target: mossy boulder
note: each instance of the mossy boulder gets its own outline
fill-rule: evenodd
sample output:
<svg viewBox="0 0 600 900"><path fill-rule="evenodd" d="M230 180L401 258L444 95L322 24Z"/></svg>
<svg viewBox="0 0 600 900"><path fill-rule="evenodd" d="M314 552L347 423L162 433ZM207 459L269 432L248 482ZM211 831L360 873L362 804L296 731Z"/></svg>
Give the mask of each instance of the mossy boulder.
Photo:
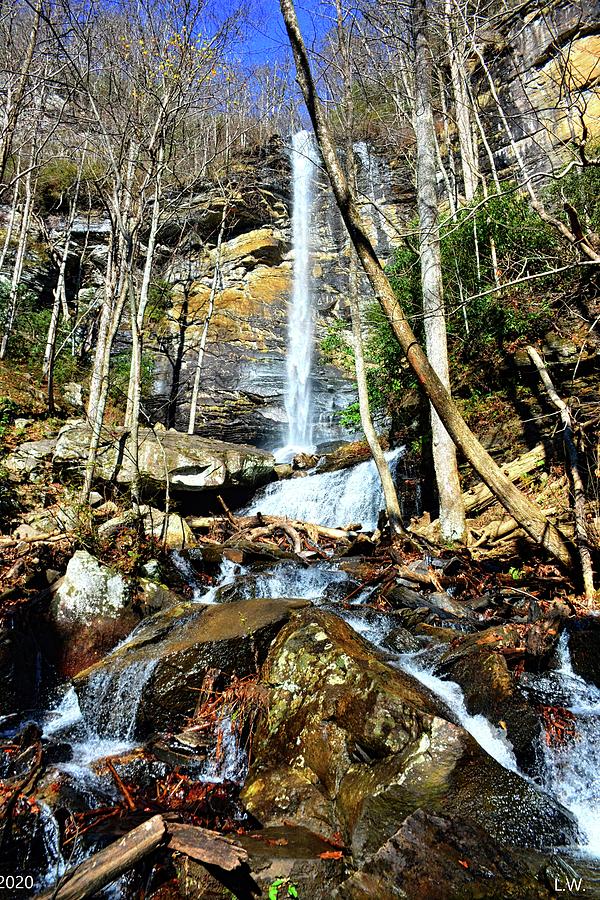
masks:
<svg viewBox="0 0 600 900"><path fill-rule="evenodd" d="M314 609L302 610L280 631L264 666L264 679L270 689L269 716L260 726L254 741L254 760L242 796L248 810L264 824L282 824L288 820L330 837L341 829L356 861L372 856L396 831L400 823L418 808L473 820L496 840L526 846L568 844L575 839L577 828L569 813L518 775L493 760L455 720L451 711L413 677L386 664L385 659L334 614Z"/></svg>

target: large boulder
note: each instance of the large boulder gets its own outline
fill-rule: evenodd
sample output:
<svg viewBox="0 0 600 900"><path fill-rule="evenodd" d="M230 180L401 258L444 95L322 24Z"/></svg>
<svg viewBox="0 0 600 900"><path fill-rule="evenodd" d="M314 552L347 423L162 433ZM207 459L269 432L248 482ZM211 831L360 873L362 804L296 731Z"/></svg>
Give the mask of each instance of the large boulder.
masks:
<svg viewBox="0 0 600 900"><path fill-rule="evenodd" d="M262 824L282 824L288 820L330 837L341 830L356 861L363 861L379 849L396 831L404 819L418 808L473 820L498 841L526 846L570 843L576 838L577 828L570 814L516 773L505 769L487 754L466 731L454 721L453 713L411 676L387 665L383 657L333 613L311 609L300 612L278 635L264 668L264 678L270 689L268 718L262 722L254 740L254 761L242 795L247 808Z"/></svg>
<svg viewBox="0 0 600 900"><path fill-rule="evenodd" d="M231 444L172 431L156 434L150 429L141 429L139 437L139 471L142 481L156 487L165 487L168 480L171 491L188 492L202 491L227 486L253 486L267 481L273 476L274 460L272 454L250 446ZM127 486L131 484L135 474L129 434L125 429L103 429L99 446L96 477L101 480ZM91 431L83 421L66 425L60 432L54 455L54 465L57 469L75 474L81 472L87 455Z"/></svg>
<svg viewBox="0 0 600 900"><path fill-rule="evenodd" d="M145 678L136 697L138 726L140 732L173 731L181 727L194 712L202 684L209 670L229 676L243 677L256 672L263 661L274 638L288 620L293 611L308 604L303 600L256 599L239 601L221 605L204 605L192 602L176 605L151 617L138 628L132 638L99 663L77 676L75 684L84 716L97 717L99 712L94 706L101 684L103 697L110 704L123 685L144 670ZM105 689L112 683L115 691Z"/></svg>
<svg viewBox="0 0 600 900"><path fill-rule="evenodd" d="M536 761L536 750L542 729L539 716L520 689L517 678L509 669L506 659L502 654L486 649L485 643L478 645L477 635L462 640L457 647L453 646L443 656L439 665L439 671L462 687L467 711L473 715L482 714L494 724L506 730L507 736L512 744L516 758L520 765L528 770L534 768ZM463 647L468 647L468 652L464 652Z"/></svg>
<svg viewBox="0 0 600 900"><path fill-rule="evenodd" d="M485 831L477 825L420 809L406 818L399 829L361 869L350 877L333 895L336 900L425 900L482 900L507 900L547 900L552 896L515 855L493 841Z"/></svg>
<svg viewBox="0 0 600 900"><path fill-rule="evenodd" d="M139 621L139 616L132 607L130 587L121 574L102 564L86 550L78 550L69 562L64 576L53 585L53 596L50 612L51 623L55 638L53 651L60 673L69 678L94 663L126 636Z"/></svg>
<svg viewBox="0 0 600 900"><path fill-rule="evenodd" d="M55 437L36 441L26 442L20 445L4 459L3 466L8 470L10 477L14 480L27 480L35 482L41 479L44 470L52 458L57 442Z"/></svg>

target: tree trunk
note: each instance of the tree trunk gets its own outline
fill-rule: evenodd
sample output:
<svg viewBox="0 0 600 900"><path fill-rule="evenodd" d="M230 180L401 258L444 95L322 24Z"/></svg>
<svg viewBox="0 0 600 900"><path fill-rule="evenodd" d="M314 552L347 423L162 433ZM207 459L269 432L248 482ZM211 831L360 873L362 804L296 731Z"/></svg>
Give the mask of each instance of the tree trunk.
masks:
<svg viewBox="0 0 600 900"><path fill-rule="evenodd" d="M454 100L456 125L458 136L465 197L468 204L475 195L477 180L477 169L475 147L473 140L473 134L465 73L466 67L464 56L456 45L456 41L452 25L452 19L451 0L445 0L444 17L444 28L450 63L450 69ZM429 45L427 45L427 55L430 55Z"/></svg>
<svg viewBox="0 0 600 900"><path fill-rule="evenodd" d="M532 539L549 550L564 566L571 566L572 556L563 536L546 518L537 505L528 500L504 475L464 422L446 389L428 361L416 338L371 244L358 207L351 193L337 157L329 126L318 98L292 0L279 0L294 55L298 78L317 137L324 162L338 206L365 272L415 375L457 446L508 512L519 522Z"/></svg>
<svg viewBox="0 0 600 900"><path fill-rule="evenodd" d="M558 394L545 365L538 351L530 345L527 350L529 356L536 367L550 399L559 411L563 425L563 435L568 469L572 484L576 542L580 558L585 597L588 602L593 602L595 598L594 578L589 540L586 524L586 502L584 484L581 476L577 450L573 434L573 424L570 409Z"/></svg>
<svg viewBox="0 0 600 900"><path fill-rule="evenodd" d="M23 206L17 247L6 311L2 337L0 343L0 360L5 359L16 316L18 304L18 295L27 243L33 198L32 175L32 163L29 168L25 177L25 198Z"/></svg>
<svg viewBox="0 0 600 900"><path fill-rule="evenodd" d="M380 478L390 528L393 536L406 536L398 496L392 475L374 427L371 414L365 366L361 317L360 309L358 273L356 256L351 240L349 248L350 257L348 279L348 300L351 316L354 345L354 357L361 424ZM348 48L344 33L341 0L336 0L338 40L343 65L346 139L346 172L349 183L356 189L356 172L353 143L354 123L352 99L352 78Z"/></svg>
<svg viewBox="0 0 600 900"><path fill-rule="evenodd" d="M431 99L432 56L429 46L425 0L414 0L413 11L415 90L414 126L416 143L422 297L427 357L446 390L450 393L450 382L442 276L436 184L436 150L437 144ZM440 525L442 537L448 541L462 541L465 535L465 520L455 446L436 410L432 406L431 420L433 456L440 507Z"/></svg>

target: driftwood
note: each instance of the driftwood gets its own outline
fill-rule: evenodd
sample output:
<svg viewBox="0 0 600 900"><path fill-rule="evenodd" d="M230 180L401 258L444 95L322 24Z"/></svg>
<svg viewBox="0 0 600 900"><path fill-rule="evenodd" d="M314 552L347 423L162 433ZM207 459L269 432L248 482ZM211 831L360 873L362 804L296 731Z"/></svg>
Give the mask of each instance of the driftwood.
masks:
<svg viewBox="0 0 600 900"><path fill-rule="evenodd" d="M558 394L556 390L541 356L535 348L528 346L527 351L538 371L543 384L551 401L559 411L563 427L563 440L565 448L567 466L572 484L576 542L581 566L585 597L590 603L595 599L595 593L593 569L586 523L586 502L584 486L579 467L578 455L573 434L573 421L569 407Z"/></svg>
<svg viewBox="0 0 600 900"><path fill-rule="evenodd" d="M544 447L540 444L511 462L502 467L503 473L513 482L527 475L543 464L546 456ZM480 512L497 500L485 484L480 483L462 494L465 513ZM411 526L410 531L426 539L434 534L439 527L439 520L435 520L429 524L422 526L417 523ZM515 521L511 517L508 521ZM479 546L479 539L475 546ZM515 524L514 528L521 527Z"/></svg>
<svg viewBox="0 0 600 900"><path fill-rule="evenodd" d="M248 860L248 855L246 850L217 832L199 827L173 823L168 825L169 837L168 845L170 849L175 850L203 863L216 866L226 871L232 871Z"/></svg>
<svg viewBox="0 0 600 900"><path fill-rule="evenodd" d="M69 537L68 533L63 531L55 531L55 532L29 537L22 538L0 537L0 547L13 547L23 544L46 543L53 543L65 539Z"/></svg>
<svg viewBox="0 0 600 900"><path fill-rule="evenodd" d="M226 519L235 526L238 533L254 528L260 528L272 525L285 529L289 527L297 531L304 531L314 540L318 537L323 537L335 540L350 542L356 535L356 530L341 527L333 528L281 517L266 515L257 515L253 516L237 516ZM194 530L207 530L224 521L222 516L197 517L191 516L186 518L186 523Z"/></svg>
<svg viewBox="0 0 600 900"><path fill-rule="evenodd" d="M131 868L162 844L166 835L166 827L162 816L157 815L135 828L120 839L92 856L79 865L66 872L55 887L38 896L38 900L85 900L96 895L102 888L109 884Z"/></svg>
<svg viewBox="0 0 600 900"><path fill-rule="evenodd" d="M247 852L231 840L213 831L198 827L166 822L161 815L156 815L67 872L53 888L37 896L37 900L85 900L96 895L101 889L115 880L163 844L171 850L182 853L204 864L217 867L229 873L247 861Z"/></svg>
<svg viewBox="0 0 600 900"><path fill-rule="evenodd" d="M501 467L504 474L513 482L518 480L533 471L544 463L546 456L545 448L540 444L511 462ZM496 499L489 489L482 482L462 494L465 513L469 513L482 510L493 503Z"/></svg>

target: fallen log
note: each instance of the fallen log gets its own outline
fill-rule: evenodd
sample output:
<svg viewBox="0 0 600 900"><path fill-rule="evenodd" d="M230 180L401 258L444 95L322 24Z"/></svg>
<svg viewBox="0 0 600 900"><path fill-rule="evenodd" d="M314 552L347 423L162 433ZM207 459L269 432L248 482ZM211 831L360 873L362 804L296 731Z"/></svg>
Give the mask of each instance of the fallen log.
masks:
<svg viewBox="0 0 600 900"><path fill-rule="evenodd" d="M217 866L226 871L232 871L248 860L247 851L228 838L218 833L204 828L182 824L169 823L168 827L169 835L168 845L170 849L180 852L202 863Z"/></svg>
<svg viewBox="0 0 600 900"><path fill-rule="evenodd" d="M504 475L514 482L529 474L544 463L546 456L546 452L544 446L540 444L511 462L501 467ZM462 493L465 514L480 512L497 500L485 484L481 483ZM431 538L439 527L439 518L422 527L418 522L410 526L409 530L426 539Z"/></svg>
<svg viewBox="0 0 600 900"><path fill-rule="evenodd" d="M527 352L538 371L543 384L551 401L558 410L563 424L562 436L565 448L565 455L573 492L573 508L575 524L576 543L580 560L585 597L588 602L592 603L595 598L594 576L586 520L586 502L584 486L579 467L578 455L573 434L573 421L570 409L558 394L542 359L537 350L529 345Z"/></svg>
<svg viewBox="0 0 600 900"><path fill-rule="evenodd" d="M115 842L65 873L56 886L38 896L38 900L85 900L96 895L101 889L115 880L160 846L165 841L166 827L162 816L156 815L131 831Z"/></svg>
<svg viewBox="0 0 600 900"><path fill-rule="evenodd" d="M540 444L511 462L500 467L502 471L513 483L544 464L546 457L546 452L544 446ZM497 499L484 484L480 483L467 491L463 492L463 502L466 514L484 509Z"/></svg>

